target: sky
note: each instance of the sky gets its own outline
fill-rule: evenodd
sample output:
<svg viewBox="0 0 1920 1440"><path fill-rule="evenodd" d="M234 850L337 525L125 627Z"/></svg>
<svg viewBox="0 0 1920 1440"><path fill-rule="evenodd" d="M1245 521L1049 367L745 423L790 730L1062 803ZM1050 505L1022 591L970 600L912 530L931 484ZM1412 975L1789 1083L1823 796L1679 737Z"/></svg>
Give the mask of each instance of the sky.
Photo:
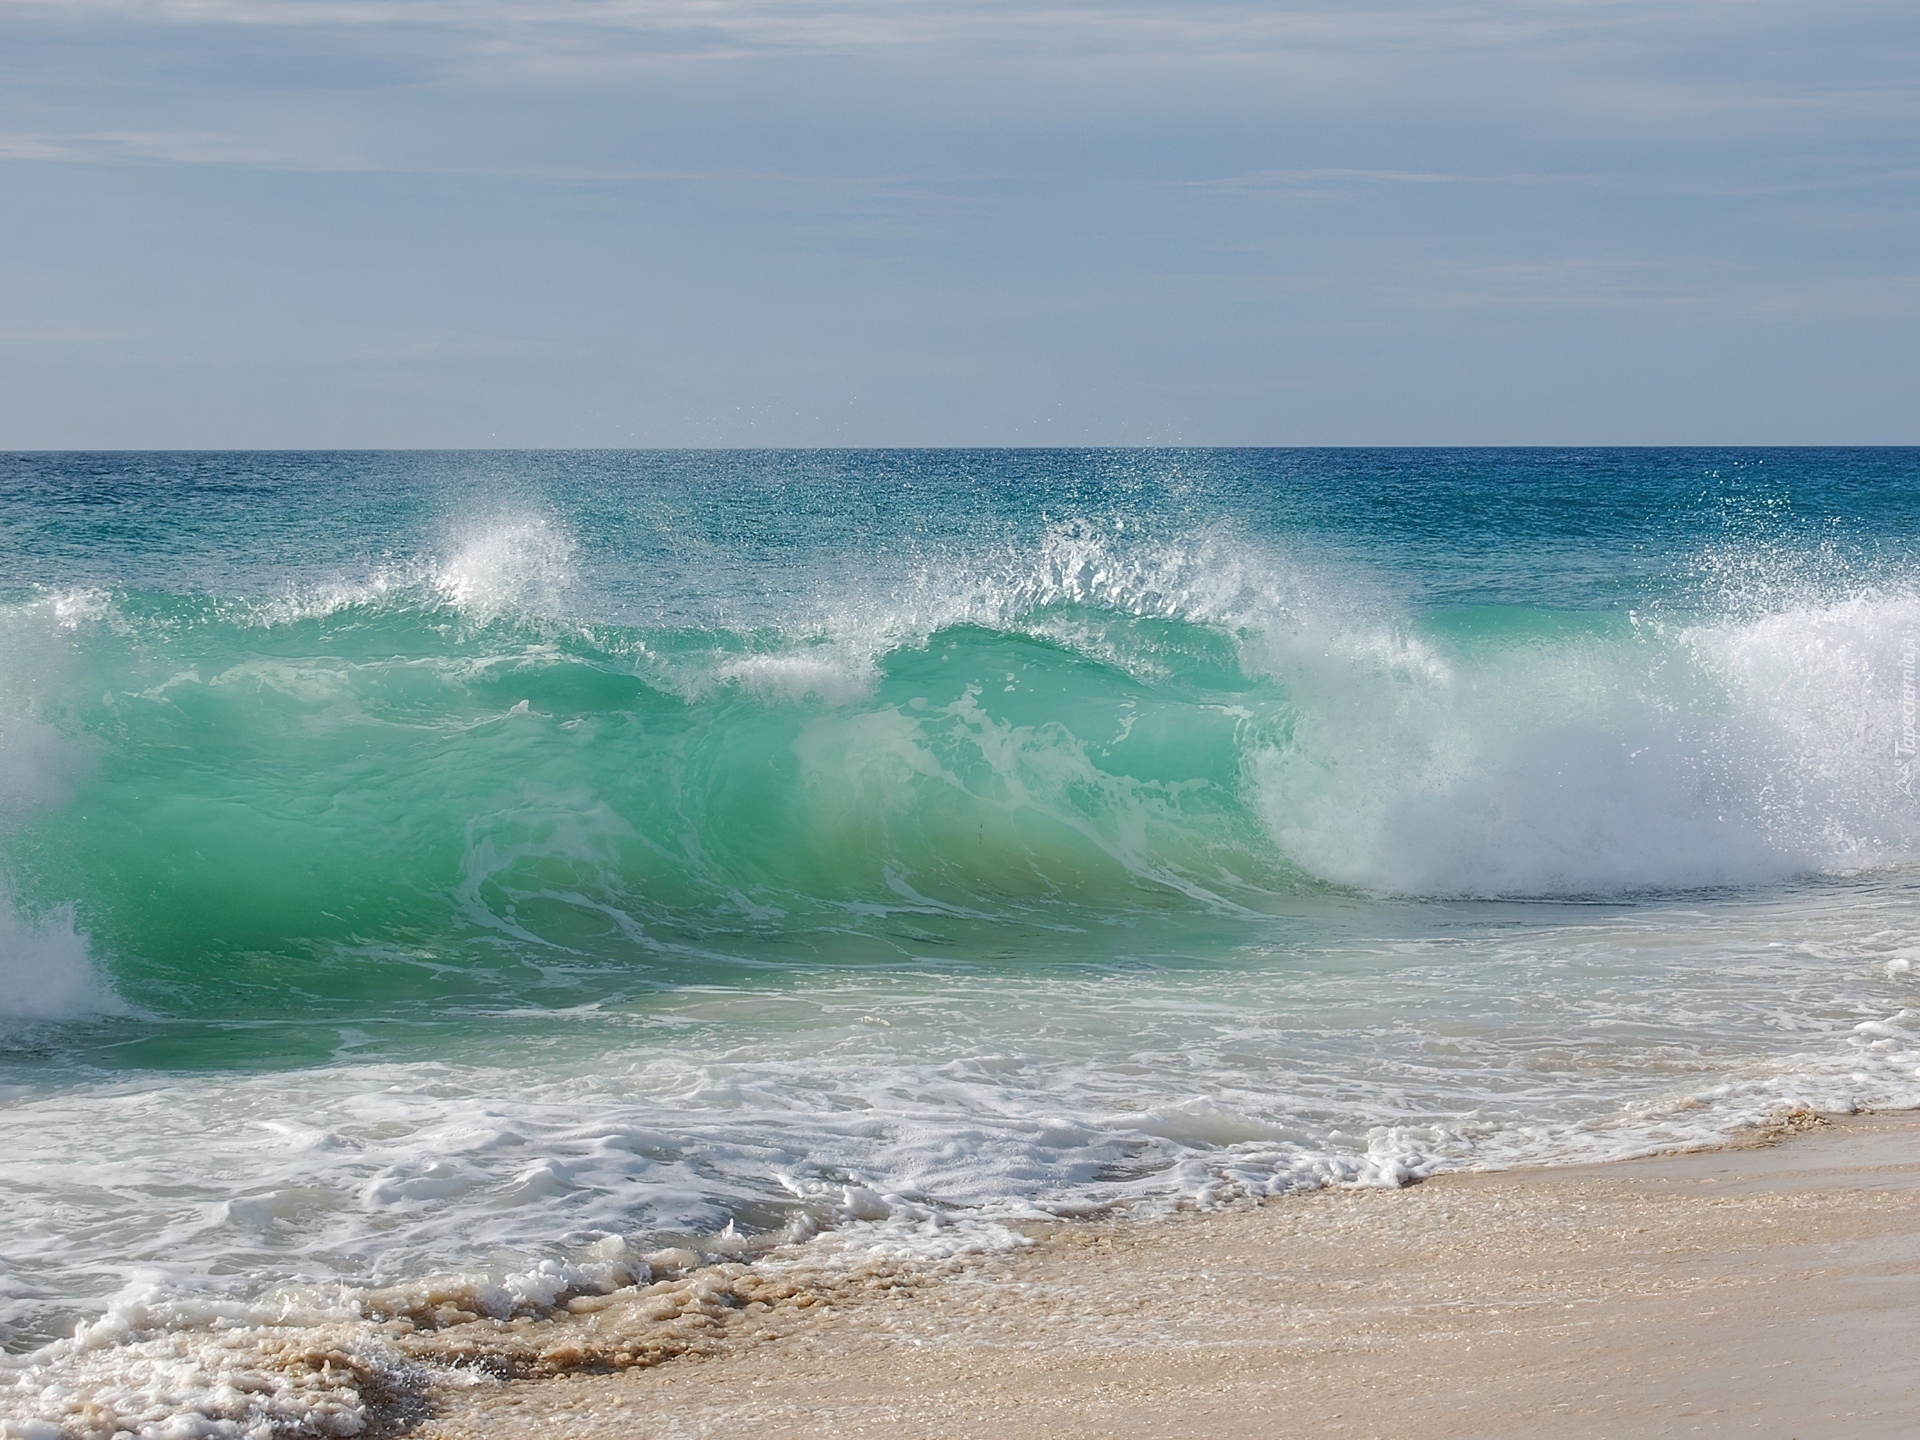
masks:
<svg viewBox="0 0 1920 1440"><path fill-rule="evenodd" d="M0 0L0 449L260 447L1920 443L1920 7L1911 0L1321 0L1082 3L985 0Z"/></svg>

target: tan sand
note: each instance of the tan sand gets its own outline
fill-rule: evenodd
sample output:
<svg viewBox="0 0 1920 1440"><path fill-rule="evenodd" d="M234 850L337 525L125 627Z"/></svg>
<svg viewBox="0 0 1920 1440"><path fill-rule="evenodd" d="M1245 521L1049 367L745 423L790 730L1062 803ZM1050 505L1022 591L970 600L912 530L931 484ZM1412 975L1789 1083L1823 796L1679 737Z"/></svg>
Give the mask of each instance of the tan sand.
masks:
<svg viewBox="0 0 1920 1440"><path fill-rule="evenodd" d="M1328 1192L1230 1212L1044 1227L1035 1246L903 1290L853 1282L785 1298L775 1289L744 1311L736 1295L704 1317L680 1295L678 1356L647 1368L438 1388L439 1414L412 1432L423 1440L505 1440L509 1437L935 1437L1518 1436L1920 1437L1920 1115L1844 1119L1782 1144L1589 1167L1443 1177L1405 1191ZM639 1324L629 1303L568 1321L582 1338ZM606 1335L579 1354L606 1357Z"/></svg>

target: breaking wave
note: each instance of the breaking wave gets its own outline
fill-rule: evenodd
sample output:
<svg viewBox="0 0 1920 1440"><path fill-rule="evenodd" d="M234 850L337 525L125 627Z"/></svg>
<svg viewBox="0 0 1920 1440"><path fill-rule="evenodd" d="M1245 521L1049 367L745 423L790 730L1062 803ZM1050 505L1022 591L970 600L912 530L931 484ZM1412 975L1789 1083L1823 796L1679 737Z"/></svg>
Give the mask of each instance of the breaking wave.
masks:
<svg viewBox="0 0 1920 1440"><path fill-rule="evenodd" d="M1803 588L1729 616L1500 610L1408 611L1363 578L1265 556L1218 533L1158 546L1085 525L1058 527L1038 550L847 590L780 625L659 627L562 618L572 543L542 522L490 531L415 580L258 604L125 592L83 607L35 601L55 661L24 684L5 781L20 796L15 855L59 856L36 873L41 922L10 921L8 947L81 997L72 902L112 953L180 964L279 950L435 953L509 941L566 956L670 961L735 941L854 949L895 937L1097 922L1177 908L1268 913L1330 888L1400 896L1584 897L1693 889L1909 863L1918 825L1902 761L1901 677L1920 629L1920 593L1897 585L1812 597ZM84 779L66 760L78 747L97 757Z"/></svg>

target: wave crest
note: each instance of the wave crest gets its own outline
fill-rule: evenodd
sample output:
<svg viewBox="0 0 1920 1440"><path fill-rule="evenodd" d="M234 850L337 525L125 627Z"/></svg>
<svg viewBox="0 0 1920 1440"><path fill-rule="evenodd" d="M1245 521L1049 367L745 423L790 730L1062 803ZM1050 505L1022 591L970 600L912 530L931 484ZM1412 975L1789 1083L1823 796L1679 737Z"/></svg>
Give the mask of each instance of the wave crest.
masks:
<svg viewBox="0 0 1920 1440"><path fill-rule="evenodd" d="M1177 543L1133 537L1123 526L1066 525L970 566L933 567L760 628L551 623L574 582L571 535L531 519L489 528L409 592L260 634L221 603L128 596L128 611L172 605L164 625L84 627L61 642L80 658L75 698L108 691L82 727L112 739L130 828L103 874L148 875L198 944L236 943L217 906L246 893L249 945L366 934L364 918L411 933L482 929L620 954L722 926L789 936L850 924L879 931L902 909L1028 925L1044 903L1104 914L1183 902L1267 911L1324 885L1411 896L1578 897L1762 882L1793 874L1908 864L1920 850L1920 815L1898 782L1902 661L1920 632L1920 595L1891 586L1822 598L1797 588L1727 616L1410 607L1367 575L1269 554L1217 530ZM181 755L221 781L218 801L180 774ZM157 845L191 864L129 855ZM115 899L72 890L105 916ZM447 624L449 605L486 625Z"/></svg>

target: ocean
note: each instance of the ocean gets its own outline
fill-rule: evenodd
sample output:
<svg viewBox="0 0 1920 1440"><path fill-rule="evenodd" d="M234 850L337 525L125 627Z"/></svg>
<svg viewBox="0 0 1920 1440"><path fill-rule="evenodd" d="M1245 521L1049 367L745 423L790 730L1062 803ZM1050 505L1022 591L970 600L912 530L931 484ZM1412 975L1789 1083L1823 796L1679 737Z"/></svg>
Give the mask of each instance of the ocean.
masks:
<svg viewBox="0 0 1920 1440"><path fill-rule="evenodd" d="M352 1387L238 1386L224 1358L253 1329L359 1324L373 1288L459 1284L479 1311L524 1314L644 1276L662 1249L740 1258L800 1240L941 1256L1009 1242L1009 1221L1248 1200L1334 1184L1400 1185L1449 1168L1603 1159L1716 1141L1795 1111L1920 1106L1920 802L1915 795L1920 449L27 453L0 457L0 1423L7 1436L352 1434L366 1413Z"/></svg>

